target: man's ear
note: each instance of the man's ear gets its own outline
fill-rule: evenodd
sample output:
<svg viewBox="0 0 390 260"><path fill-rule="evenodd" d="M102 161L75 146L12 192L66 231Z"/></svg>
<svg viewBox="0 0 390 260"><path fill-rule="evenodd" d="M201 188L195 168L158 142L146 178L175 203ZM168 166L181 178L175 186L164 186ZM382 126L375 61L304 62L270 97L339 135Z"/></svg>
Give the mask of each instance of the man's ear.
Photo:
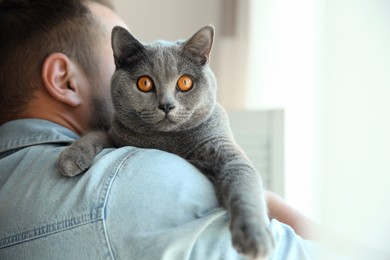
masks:
<svg viewBox="0 0 390 260"><path fill-rule="evenodd" d="M48 92L53 98L70 106L75 107L81 104L81 96L80 98L77 82L74 77L74 71L75 67L71 60L65 55L61 53L53 53L45 59L44 63L42 67L42 80L45 87Z"/></svg>

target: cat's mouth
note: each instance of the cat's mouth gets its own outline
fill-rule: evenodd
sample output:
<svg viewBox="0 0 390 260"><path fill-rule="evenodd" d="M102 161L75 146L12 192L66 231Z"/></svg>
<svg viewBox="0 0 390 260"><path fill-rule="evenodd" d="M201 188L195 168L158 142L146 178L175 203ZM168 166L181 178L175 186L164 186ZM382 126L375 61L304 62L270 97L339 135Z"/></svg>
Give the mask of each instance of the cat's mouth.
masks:
<svg viewBox="0 0 390 260"><path fill-rule="evenodd" d="M178 122L174 119L176 118L172 116L168 114L169 115L166 115L155 124L157 125L155 125L157 129L155 130L164 131L171 131L177 128L178 126Z"/></svg>
<svg viewBox="0 0 390 260"><path fill-rule="evenodd" d="M174 117L168 114L166 115L165 116L165 117L158 121L157 124L164 124L162 125L168 124L170 125L178 123L174 120Z"/></svg>
<svg viewBox="0 0 390 260"><path fill-rule="evenodd" d="M139 113L138 115L140 120L144 123L146 128L147 128L151 131L163 131L161 132L175 131L181 129L183 125L183 123L187 121L188 115L187 113L162 113L151 115L149 111L147 112L149 113L143 112Z"/></svg>

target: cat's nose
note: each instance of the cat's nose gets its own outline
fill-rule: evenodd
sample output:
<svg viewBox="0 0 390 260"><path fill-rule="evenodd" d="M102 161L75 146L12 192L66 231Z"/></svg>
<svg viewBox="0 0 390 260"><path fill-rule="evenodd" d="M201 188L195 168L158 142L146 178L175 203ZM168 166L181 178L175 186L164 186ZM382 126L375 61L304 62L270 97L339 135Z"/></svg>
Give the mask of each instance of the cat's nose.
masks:
<svg viewBox="0 0 390 260"><path fill-rule="evenodd" d="M167 114L173 109L176 107L172 104L160 104L158 107L159 109L163 111Z"/></svg>

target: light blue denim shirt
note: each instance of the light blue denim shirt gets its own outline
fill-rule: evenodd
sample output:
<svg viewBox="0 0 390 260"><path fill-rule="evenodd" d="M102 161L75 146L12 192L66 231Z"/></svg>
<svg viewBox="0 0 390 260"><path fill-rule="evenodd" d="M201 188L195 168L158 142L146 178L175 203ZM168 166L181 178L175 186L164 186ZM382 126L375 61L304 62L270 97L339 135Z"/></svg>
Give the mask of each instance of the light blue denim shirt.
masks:
<svg viewBox="0 0 390 260"><path fill-rule="evenodd" d="M63 127L48 121L35 119L26 119L9 122L0 126L0 259L165 259L226 259L242 259L232 247L228 225L228 214L218 204L212 184L196 169L184 160L174 155L160 151L126 147L118 149L106 149L96 157L91 168L84 174L71 178L61 176L56 167L56 160L60 152L79 136ZM276 221L271 221L271 228L276 238L276 248L272 259L312 259L313 244L300 238L287 226Z"/></svg>

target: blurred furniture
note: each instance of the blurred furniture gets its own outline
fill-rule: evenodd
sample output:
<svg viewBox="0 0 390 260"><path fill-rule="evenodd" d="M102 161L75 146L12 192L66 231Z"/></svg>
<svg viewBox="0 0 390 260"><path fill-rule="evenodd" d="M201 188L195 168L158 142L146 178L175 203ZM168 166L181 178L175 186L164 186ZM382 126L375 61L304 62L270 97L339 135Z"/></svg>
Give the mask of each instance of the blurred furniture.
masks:
<svg viewBox="0 0 390 260"><path fill-rule="evenodd" d="M284 112L280 109L269 109L265 110L254 110L232 111L228 112L231 126L235 139L261 174L265 188L284 196L284 148Z"/></svg>

